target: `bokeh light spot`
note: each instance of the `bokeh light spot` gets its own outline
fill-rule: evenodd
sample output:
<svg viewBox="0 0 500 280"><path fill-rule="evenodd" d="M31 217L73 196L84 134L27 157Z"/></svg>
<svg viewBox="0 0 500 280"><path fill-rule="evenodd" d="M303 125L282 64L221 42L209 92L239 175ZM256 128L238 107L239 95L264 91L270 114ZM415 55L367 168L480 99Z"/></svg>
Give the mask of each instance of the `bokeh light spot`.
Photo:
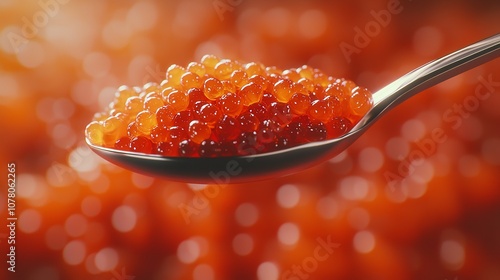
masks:
<svg viewBox="0 0 500 280"><path fill-rule="evenodd" d="M101 271L111 271L117 266L119 257L117 252L115 249L107 247L102 249L96 253L94 262L97 269Z"/></svg>
<svg viewBox="0 0 500 280"><path fill-rule="evenodd" d="M328 20L324 12L320 10L308 10L303 12L300 16L298 20L298 30L301 36L307 39L313 39L319 37L325 33L328 24Z"/></svg>
<svg viewBox="0 0 500 280"><path fill-rule="evenodd" d="M258 266L257 271L257 279L260 280L275 280L279 278L279 269L277 265L273 262L263 262Z"/></svg>
<svg viewBox="0 0 500 280"><path fill-rule="evenodd" d="M177 257L182 263L189 264L194 262L199 258L200 254L200 248L199 244L195 241L191 239L189 239L182 242L178 245L177 253Z"/></svg>
<svg viewBox="0 0 500 280"><path fill-rule="evenodd" d="M440 250L440 255L441 259L450 269L457 270L461 268L465 260L465 250L462 244L454 240L446 240L441 243Z"/></svg>
<svg viewBox="0 0 500 280"><path fill-rule="evenodd" d="M353 240L353 244L356 251L364 254L369 253L374 249L376 241L374 235L369 231L361 231L356 233Z"/></svg>
<svg viewBox="0 0 500 280"><path fill-rule="evenodd" d="M284 185L278 189L276 198L279 205L284 208L292 208L296 206L299 202L300 200L300 191L298 187L294 185L289 184L285 184L287 185Z"/></svg>
<svg viewBox="0 0 500 280"><path fill-rule="evenodd" d="M85 73L91 77L96 78L103 77L109 73L111 66L111 60L108 55L100 52L94 52L86 55L83 61L83 69Z"/></svg>
<svg viewBox="0 0 500 280"><path fill-rule="evenodd" d="M20 64L27 68L35 68L41 65L45 61L46 57L45 51L43 47L40 43L34 42L28 42L17 55L17 58Z"/></svg>
<svg viewBox="0 0 500 280"><path fill-rule="evenodd" d="M354 229L361 230L365 228L369 225L370 221L370 215L368 211L362 208L355 208L351 210L350 210L348 214L348 221L349 223Z"/></svg>
<svg viewBox="0 0 500 280"><path fill-rule="evenodd" d="M33 233L37 231L40 227L42 222L42 215L37 210L33 209L27 209L22 211L19 215L18 220L18 225L20 230L26 233Z"/></svg>
<svg viewBox="0 0 500 280"><path fill-rule="evenodd" d="M285 245L294 245L299 241L300 237L300 230L298 226L296 224L292 223L284 223L279 227L277 235L280 242Z"/></svg>
<svg viewBox="0 0 500 280"><path fill-rule="evenodd" d="M345 199L352 200L361 200L366 198L369 192L369 185L366 179L362 177L356 176L350 176L341 180L339 184L340 186L340 193Z"/></svg>
<svg viewBox="0 0 500 280"><path fill-rule="evenodd" d="M254 225L257 221L259 217L259 213L258 209L254 204L250 203L243 203L236 208L235 215L236 221L242 226L248 227Z"/></svg>
<svg viewBox="0 0 500 280"><path fill-rule="evenodd" d="M84 259L86 254L86 247L84 243L82 241L78 240L74 240L68 243L67 243L62 252L64 261L68 264L71 265L77 265L83 262Z"/></svg>
<svg viewBox="0 0 500 280"><path fill-rule="evenodd" d="M102 204L99 198L95 196L87 196L82 200L81 205L81 210L83 214L89 217L93 217L97 216L100 212L102 207Z"/></svg>
<svg viewBox="0 0 500 280"><path fill-rule="evenodd" d="M115 209L112 215L112 221L113 227L117 230L121 232L128 232L132 230L136 225L137 221L137 216L136 212L132 207L125 205L121 206L120 206Z"/></svg>
<svg viewBox="0 0 500 280"><path fill-rule="evenodd" d="M248 234L242 233L237 235L233 238L232 245L233 249L235 253L241 256L243 256L247 255L251 253L254 247L254 243L253 238Z"/></svg>
<svg viewBox="0 0 500 280"><path fill-rule="evenodd" d="M72 237L77 237L82 235L87 231L88 225L87 219L82 215L80 214L73 214L68 217L65 222L64 227L66 231L67 234Z"/></svg>
<svg viewBox="0 0 500 280"><path fill-rule="evenodd" d="M367 172L374 172L378 170L383 166L384 162L384 156L381 151L377 148L371 147L369 147L362 150L359 155L359 161L360 168Z"/></svg>
<svg viewBox="0 0 500 280"><path fill-rule="evenodd" d="M334 198L327 196L320 198L317 203L316 208L317 211L323 218L328 219L332 219L336 217L339 211L339 207L337 202Z"/></svg>
<svg viewBox="0 0 500 280"><path fill-rule="evenodd" d="M193 280L214 280L215 278L215 274L214 270L210 265L206 264L198 264L193 270Z"/></svg>

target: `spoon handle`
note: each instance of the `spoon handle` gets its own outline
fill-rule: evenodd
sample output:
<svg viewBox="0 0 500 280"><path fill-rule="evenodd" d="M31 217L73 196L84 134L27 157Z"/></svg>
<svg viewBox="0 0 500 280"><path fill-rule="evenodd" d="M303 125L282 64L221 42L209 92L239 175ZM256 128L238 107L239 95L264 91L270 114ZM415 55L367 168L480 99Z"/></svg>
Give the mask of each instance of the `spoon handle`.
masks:
<svg viewBox="0 0 500 280"><path fill-rule="evenodd" d="M500 55L500 34L497 34L468 46L443 57L425 64L401 77L373 94L374 104L374 117L377 118L384 112L389 110L414 95L430 87L468 70L499 57Z"/></svg>

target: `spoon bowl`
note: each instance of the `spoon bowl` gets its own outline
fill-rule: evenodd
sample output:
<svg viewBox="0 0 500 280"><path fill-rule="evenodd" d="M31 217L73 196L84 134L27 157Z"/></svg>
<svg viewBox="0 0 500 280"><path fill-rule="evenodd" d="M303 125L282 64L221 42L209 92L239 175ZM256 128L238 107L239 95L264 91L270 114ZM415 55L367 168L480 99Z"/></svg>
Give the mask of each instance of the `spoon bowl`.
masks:
<svg viewBox="0 0 500 280"><path fill-rule="evenodd" d="M412 96L432 86L477 66L498 58L500 54L500 34L497 34L441 58L430 62L404 75L373 94L374 105L371 109L350 132L338 138L309 143L294 147L267 153L260 153L256 150L249 155L244 156L204 158L200 157L169 157L117 150L93 145L87 140L89 147L97 154L103 158L117 165L135 172L151 176L192 183L209 183L224 184L248 182L278 177L298 172L313 166L337 155L346 149L355 141L382 115Z"/></svg>
<svg viewBox="0 0 500 280"><path fill-rule="evenodd" d="M245 156L223 157L198 157L194 158L182 157L168 157L123 151L97 146L87 143L93 151L103 158L117 165L136 172L156 177L162 177L172 180L193 183L210 183L225 184L255 181L292 174L308 168L337 155L344 150L362 134L367 129L363 127L338 138L324 141L313 142L298 146L268 153L257 153Z"/></svg>

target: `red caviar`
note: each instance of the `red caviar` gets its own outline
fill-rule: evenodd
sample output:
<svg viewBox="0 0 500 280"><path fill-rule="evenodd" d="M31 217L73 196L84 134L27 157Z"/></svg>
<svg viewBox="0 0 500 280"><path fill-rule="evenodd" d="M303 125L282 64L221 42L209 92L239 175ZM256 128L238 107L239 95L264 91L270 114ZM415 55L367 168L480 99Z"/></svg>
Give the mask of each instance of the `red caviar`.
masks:
<svg viewBox="0 0 500 280"><path fill-rule="evenodd" d="M246 155L249 151L268 152L315 141L336 138L346 133L371 109L373 101L369 91L348 80L329 77L319 70L305 65L296 69L279 70L275 67L265 67L261 64L252 62L245 64L227 59L220 59L212 55L206 55L199 62L191 62L186 68L173 64L167 71L165 80L160 84L149 83L140 88L123 86L118 89L108 111L99 114L86 128L86 137L92 144L123 150L168 156L195 157L209 157Z"/></svg>

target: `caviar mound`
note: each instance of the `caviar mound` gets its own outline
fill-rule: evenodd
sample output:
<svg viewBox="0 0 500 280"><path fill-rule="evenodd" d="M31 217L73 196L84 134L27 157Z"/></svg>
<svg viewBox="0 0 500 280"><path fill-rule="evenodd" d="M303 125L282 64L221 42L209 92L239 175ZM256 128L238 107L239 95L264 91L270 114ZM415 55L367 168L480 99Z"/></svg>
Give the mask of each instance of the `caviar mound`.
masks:
<svg viewBox="0 0 500 280"><path fill-rule="evenodd" d="M168 68L165 79L160 83L148 83L141 87L120 86L116 92L114 100L104 112L95 114L93 121L86 126L86 138L94 145L127 151L175 157L203 157L238 156L275 151L311 142L337 138L348 132L371 108L373 103L371 92L349 80L329 76L319 70L306 65L299 68L283 70L253 62L243 63L227 59L220 59L212 55L205 55L200 62L191 62L185 68L175 64Z"/></svg>

